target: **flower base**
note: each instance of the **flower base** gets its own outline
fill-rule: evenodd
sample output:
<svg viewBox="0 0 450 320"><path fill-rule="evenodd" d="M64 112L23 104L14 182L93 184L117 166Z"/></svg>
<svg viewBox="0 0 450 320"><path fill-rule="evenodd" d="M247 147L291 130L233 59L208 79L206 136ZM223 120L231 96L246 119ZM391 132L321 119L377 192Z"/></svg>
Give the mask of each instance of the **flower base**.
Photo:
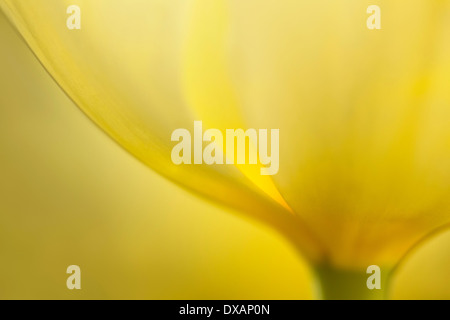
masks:
<svg viewBox="0 0 450 320"><path fill-rule="evenodd" d="M317 284L316 291L319 299L330 300L383 300L388 299L388 283L392 268L381 268L380 281L381 286L380 289L369 289L367 283L368 279L371 275L371 273L367 273L365 269L359 270L346 270L322 265L314 268Z"/></svg>

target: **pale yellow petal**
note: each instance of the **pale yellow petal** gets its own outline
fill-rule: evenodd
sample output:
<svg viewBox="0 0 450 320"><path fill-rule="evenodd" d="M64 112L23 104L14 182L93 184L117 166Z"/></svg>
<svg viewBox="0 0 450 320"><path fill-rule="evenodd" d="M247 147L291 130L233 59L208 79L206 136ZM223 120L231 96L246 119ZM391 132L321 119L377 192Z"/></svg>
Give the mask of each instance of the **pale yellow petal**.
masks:
<svg viewBox="0 0 450 320"><path fill-rule="evenodd" d="M136 0L124 2L116 0L77 1L83 13L81 30L70 30L65 26L66 8L73 3L67 0L47 0L32 2L25 0L0 0L0 6L15 25L35 54L58 83L89 117L126 149L147 165L175 182L208 198L246 213L248 217L264 222L284 234L310 258L317 259L320 255L320 248L301 222L295 218L283 203L274 187L270 190L255 183L249 176L260 178L234 166L174 165L171 159L171 149L174 145L170 138L173 131L178 128L186 128L192 132L194 120L201 120L189 105L183 82L184 45L189 33L187 29L192 1L170 0Z"/></svg>
<svg viewBox="0 0 450 320"><path fill-rule="evenodd" d="M436 227L450 220L450 89L450 25L448 1L414 0L407 3L382 1L382 30L369 30L366 25L368 3L359 1L230 1L229 64L233 70L232 78L248 127L280 128L280 172L274 179L282 195L297 214L301 216L326 246L332 263L340 265L366 265L372 261L391 263L397 260L413 243Z"/></svg>

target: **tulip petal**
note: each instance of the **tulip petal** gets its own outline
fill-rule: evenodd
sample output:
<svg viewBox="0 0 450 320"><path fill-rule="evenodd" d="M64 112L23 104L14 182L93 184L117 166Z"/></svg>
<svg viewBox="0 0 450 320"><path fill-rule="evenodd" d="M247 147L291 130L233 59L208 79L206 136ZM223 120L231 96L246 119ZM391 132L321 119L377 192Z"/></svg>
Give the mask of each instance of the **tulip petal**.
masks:
<svg viewBox="0 0 450 320"><path fill-rule="evenodd" d="M72 99L93 121L122 146L146 165L180 185L212 200L244 212L245 216L269 225L287 237L311 259L319 259L322 250L301 221L295 218L277 195L277 191L273 186L261 187L248 177L257 177L235 166L205 165L174 165L171 159L171 150L175 143L171 142L171 133L177 128L186 128L192 132L193 122L198 119L195 111L189 106L183 85L183 45L187 37L191 1L167 0L135 0L126 2L109 0L78 1L82 14L81 30L70 30L65 26L66 8L73 3L67 0L30 2L26 0L0 0L0 6L19 31L49 73Z"/></svg>
<svg viewBox="0 0 450 320"><path fill-rule="evenodd" d="M280 146L281 169L274 179L281 194L324 244L333 264L344 266L369 264L373 261L390 264L404 254L414 243L437 227L449 222L450 182L450 89L449 48L450 38L449 1L416 0L406 3L382 2L382 30L370 30L366 27L367 3L356 1L237 1L231 1L229 64L233 70L231 75L248 127L281 127Z"/></svg>

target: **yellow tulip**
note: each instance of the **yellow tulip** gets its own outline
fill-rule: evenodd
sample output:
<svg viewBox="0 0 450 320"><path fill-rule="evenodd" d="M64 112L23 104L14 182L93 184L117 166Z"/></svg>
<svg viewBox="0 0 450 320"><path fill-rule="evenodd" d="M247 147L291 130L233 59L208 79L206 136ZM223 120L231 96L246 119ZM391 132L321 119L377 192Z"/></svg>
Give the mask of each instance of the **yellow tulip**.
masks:
<svg viewBox="0 0 450 320"><path fill-rule="evenodd" d="M417 242L450 222L450 22L450 0L413 0L406 3L377 1L382 9L382 30L369 30L366 25L368 1L337 0L263 0L128 0L71 0L0 0L0 6L54 79L87 115L122 146L151 168L175 182L209 199L240 210L244 216L269 225L288 238L311 263L321 280L323 295L330 298L377 297L386 291L369 291L366 286L366 268L370 265L381 265L385 277ZM252 165L174 165L171 160L171 132L178 128L191 128L194 120L201 120L210 128L280 128L280 170L276 176L262 176ZM81 8L81 30L71 30L66 27L67 9L73 3Z"/></svg>

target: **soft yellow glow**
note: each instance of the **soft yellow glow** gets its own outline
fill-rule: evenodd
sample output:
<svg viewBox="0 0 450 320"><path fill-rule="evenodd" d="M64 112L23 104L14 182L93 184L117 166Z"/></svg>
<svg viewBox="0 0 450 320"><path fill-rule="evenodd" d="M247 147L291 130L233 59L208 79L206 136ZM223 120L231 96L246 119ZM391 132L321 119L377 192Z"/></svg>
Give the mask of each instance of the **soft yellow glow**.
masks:
<svg viewBox="0 0 450 320"><path fill-rule="evenodd" d="M355 0L287 1L219 1L135 0L126 5L117 0L77 1L83 9L83 28L78 31L70 31L61 24L61 15L72 1L54 1L0 0L1 6L50 73L71 97L95 122L124 147L147 165L175 182L208 198L239 210L247 216L270 225L290 239L310 261L348 268L360 268L371 264L394 265L412 245L435 228L449 222L450 180L450 131L448 127L450 96L450 36L449 1L414 0L407 3L382 1L383 15L383 30L367 30L365 21L368 2ZM250 169L225 166L174 166L170 159L170 132L177 128L189 128L196 119L204 119L210 127L280 128L280 173L271 178L257 176Z"/></svg>
<svg viewBox="0 0 450 320"><path fill-rule="evenodd" d="M230 212L199 199L151 171L128 154L92 124L60 90L0 13L0 189L0 299L310 299L312 295L308 268L286 241L266 229L261 229L234 216ZM65 269L72 264L80 264L82 290L77 292L67 290Z"/></svg>

